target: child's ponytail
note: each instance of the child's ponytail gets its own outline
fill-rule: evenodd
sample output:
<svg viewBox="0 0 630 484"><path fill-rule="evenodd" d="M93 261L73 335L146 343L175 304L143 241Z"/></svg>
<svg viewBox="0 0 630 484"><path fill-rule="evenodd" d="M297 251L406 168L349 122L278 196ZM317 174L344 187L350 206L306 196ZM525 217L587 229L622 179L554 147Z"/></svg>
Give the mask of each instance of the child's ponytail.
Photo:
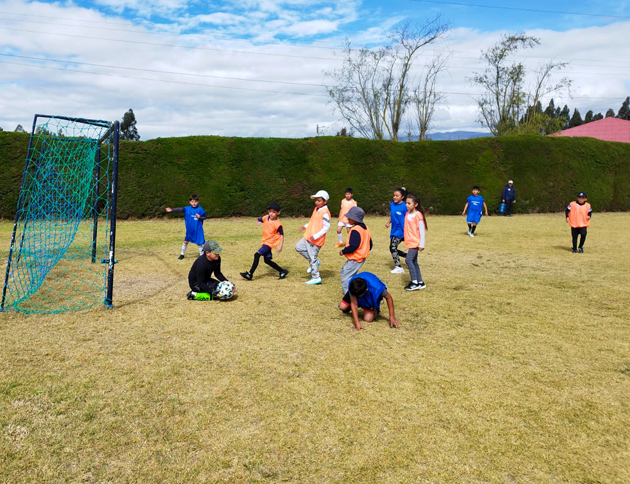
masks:
<svg viewBox="0 0 630 484"><path fill-rule="evenodd" d="M403 200L406 199L407 195L407 191L405 187L400 187L396 189L395 188L394 192L399 192L401 195Z"/></svg>
<svg viewBox="0 0 630 484"><path fill-rule="evenodd" d="M417 205L416 209L422 214L423 218L424 225L426 230L428 230L428 225L426 219L425 211L418 196L416 194L412 193L407 193L406 198L412 199L414 203L418 204Z"/></svg>

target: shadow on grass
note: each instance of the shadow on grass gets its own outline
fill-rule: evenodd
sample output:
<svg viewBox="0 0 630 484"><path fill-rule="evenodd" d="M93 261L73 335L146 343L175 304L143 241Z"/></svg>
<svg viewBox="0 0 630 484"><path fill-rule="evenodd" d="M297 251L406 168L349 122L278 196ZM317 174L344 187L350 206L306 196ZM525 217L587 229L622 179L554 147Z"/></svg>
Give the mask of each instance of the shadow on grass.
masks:
<svg viewBox="0 0 630 484"><path fill-rule="evenodd" d="M571 253L572 249L571 247L563 246L554 246L554 249L561 251L567 252Z"/></svg>

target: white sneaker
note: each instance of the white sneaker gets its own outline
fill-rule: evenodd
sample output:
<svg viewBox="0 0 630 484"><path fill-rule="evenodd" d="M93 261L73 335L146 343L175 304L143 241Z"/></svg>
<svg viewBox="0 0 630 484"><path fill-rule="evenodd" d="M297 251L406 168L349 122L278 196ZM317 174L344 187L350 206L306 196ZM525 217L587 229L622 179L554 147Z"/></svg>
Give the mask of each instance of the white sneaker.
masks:
<svg viewBox="0 0 630 484"><path fill-rule="evenodd" d="M317 278L312 278L304 284L311 285L317 285L322 284L321 276Z"/></svg>
<svg viewBox="0 0 630 484"><path fill-rule="evenodd" d="M471 232L469 233L470 237L474 238L475 237L473 233Z"/></svg>
<svg viewBox="0 0 630 484"><path fill-rule="evenodd" d="M470 229L468 229L467 233L470 237L471 233Z"/></svg>
<svg viewBox="0 0 630 484"><path fill-rule="evenodd" d="M400 266L398 266L391 270L390 273L395 274L402 274L405 272L403 268Z"/></svg>
<svg viewBox="0 0 630 484"><path fill-rule="evenodd" d="M312 269L310 265L309 266L306 272L309 274L312 272ZM317 262L318 267L319 266L321 265L321 261L319 259Z"/></svg>

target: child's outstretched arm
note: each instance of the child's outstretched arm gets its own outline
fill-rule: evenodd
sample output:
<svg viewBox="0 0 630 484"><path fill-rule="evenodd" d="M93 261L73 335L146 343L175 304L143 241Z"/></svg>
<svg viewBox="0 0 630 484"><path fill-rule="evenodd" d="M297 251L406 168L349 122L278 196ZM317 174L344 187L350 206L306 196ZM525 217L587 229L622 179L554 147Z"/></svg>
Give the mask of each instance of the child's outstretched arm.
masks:
<svg viewBox="0 0 630 484"><path fill-rule="evenodd" d="M465 215L468 208L468 201L465 205L465 206L463 210L462 215Z"/></svg>
<svg viewBox="0 0 630 484"><path fill-rule="evenodd" d="M389 312L389 321L390 327L394 328L398 328L400 323L399 322L396 318L395 316L394 309L394 304L392 296L388 293L387 293L385 297L387 304Z"/></svg>
<svg viewBox="0 0 630 484"><path fill-rule="evenodd" d="M488 211L487 206L484 200L483 205L483 207L485 211L485 216L488 216Z"/></svg>
<svg viewBox="0 0 630 484"><path fill-rule="evenodd" d="M358 311L358 300L356 296L351 296L351 304L350 302L352 316L354 325L354 330L359 330L366 329L360 324L359 320Z"/></svg>
<svg viewBox="0 0 630 484"><path fill-rule="evenodd" d="M165 211L170 213L171 212L183 212L184 210L184 208L183 207L177 208L166 207L165 210Z"/></svg>

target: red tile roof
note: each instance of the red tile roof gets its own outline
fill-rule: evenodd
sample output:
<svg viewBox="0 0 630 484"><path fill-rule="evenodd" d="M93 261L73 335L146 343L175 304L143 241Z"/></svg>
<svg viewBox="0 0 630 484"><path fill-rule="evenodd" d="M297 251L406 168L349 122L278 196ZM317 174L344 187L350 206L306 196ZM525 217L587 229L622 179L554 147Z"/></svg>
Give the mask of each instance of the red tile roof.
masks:
<svg viewBox="0 0 630 484"><path fill-rule="evenodd" d="M607 141L625 142L630 144L630 121L610 117L595 121L549 135L550 136L585 137L591 137Z"/></svg>

